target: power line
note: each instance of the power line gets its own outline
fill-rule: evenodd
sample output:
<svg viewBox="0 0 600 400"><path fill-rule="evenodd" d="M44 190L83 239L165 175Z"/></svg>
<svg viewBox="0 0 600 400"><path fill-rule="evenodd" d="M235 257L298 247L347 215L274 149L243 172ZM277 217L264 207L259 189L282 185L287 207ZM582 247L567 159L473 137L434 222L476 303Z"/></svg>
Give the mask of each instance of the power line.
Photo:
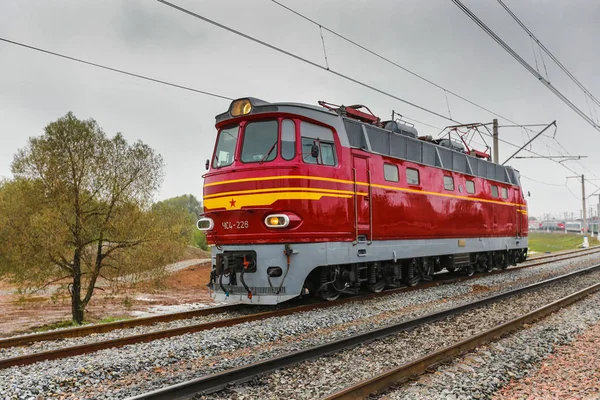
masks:
<svg viewBox="0 0 600 400"><path fill-rule="evenodd" d="M556 184L548 183L540 181L534 179L521 174L520 177L540 184L541 184L549 186L559 187L563 187L565 185L563 184Z"/></svg>
<svg viewBox="0 0 600 400"><path fill-rule="evenodd" d="M327 71L377 92L398 100L444 119L460 124L460 122L400 98L360 81L327 68L319 64L287 51L278 47L265 42L252 36L246 34L189 10L164 0L157 0L158 2L170 7L181 12L189 15L225 30L264 46L283 54L325 71ZM519 146L499 138L499 141L514 147L519 148ZM541 154L528 150L531 153L542 157ZM573 173L577 173L564 165L563 166ZM492 136L490 132L488 135ZM552 161L557 161L550 159Z"/></svg>
<svg viewBox="0 0 600 400"><path fill-rule="evenodd" d="M272 2L305 20L311 23L345 41L382 60L437 88L480 109L505 120L520 127L527 127L532 125L520 125L516 122L493 111L479 104L444 87L403 66L355 41L325 26L297 11L287 6L276 0L271 0Z"/></svg>
<svg viewBox="0 0 600 400"><path fill-rule="evenodd" d="M523 125L509 119L462 96L422 76L368 48L329 28L284 4L276 0L270 0L275 4L285 9L303 19L319 27L322 36L322 29L349 43L382 60L426 82L435 87L460 99L483 110L488 112L513 124L514 125L505 125L502 127L521 127L527 131L536 133L528 127L547 126L544 124L531 124ZM515 147L520 147L501 139L500 141ZM435 128L433 125L423 124L430 127ZM573 170L566 168L572 172ZM554 139L559 144L558 140ZM565 153L568 153L565 148ZM415 122L423 123L419 121ZM584 166L579 163L582 167Z"/></svg>
<svg viewBox="0 0 600 400"><path fill-rule="evenodd" d="M309 60L298 55L239 31L184 8L164 0L156 0L159 2L176 10L201 20L222 29L242 37L292 58L310 65L314 67L331 73L337 76L384 95L436 116L457 123L461 123L457 121L441 114L382 90L361 81Z"/></svg>
<svg viewBox="0 0 600 400"><path fill-rule="evenodd" d="M600 105L600 101L594 97L592 93L584 87L582 83L578 80L575 77L543 44L525 25L510 9L502 0L497 0L498 2L507 12L521 27L538 45L544 51L577 85L581 90L593 100L596 104Z"/></svg>
<svg viewBox="0 0 600 400"><path fill-rule="evenodd" d="M92 62L51 51L7 39L0 37L0 41L26 48L33 50L65 59L88 65L141 79L158 83L177 88L202 94L227 100L233 100L232 98L225 96L197 89L150 77L130 72L120 69Z"/></svg>
<svg viewBox="0 0 600 400"><path fill-rule="evenodd" d="M527 70L533 75L561 100L566 104L582 118L592 126L596 130L600 131L600 126L598 125L566 97L519 55L491 29L472 12L459 0L452 0L460 9L495 41Z"/></svg>
<svg viewBox="0 0 600 400"><path fill-rule="evenodd" d="M226 96L197 89L187 86L181 85L166 81L130 72L120 69L111 67L101 64L70 56L56 52L14 41L0 37L0 41L15 45L32 50L76 62L95 67L133 77L165 85L176 88L231 101L233 98ZM520 146L500 138L499 141L507 145L517 148L521 147ZM439 130L439 128L405 116L402 117ZM533 151L524 149L529 153L547 158L541 154ZM562 166L573 173L578 174L576 171L564 165L559 163ZM491 137L491 133L481 132L484 134ZM548 159L550 160L558 163L556 160ZM587 170L581 163L580 165ZM562 147L558 141L556 142Z"/></svg>
<svg viewBox="0 0 600 400"><path fill-rule="evenodd" d="M165 0L157 0L158 2L170 7L181 12L189 15L225 30L264 46L283 54L325 71L330 72L345 79L363 86L377 92L405 103L439 117L460 124L460 122L405 100L367 84L360 81L327 68L319 64L287 51L276 46L272 45L254 37L241 32L184 8L176 5ZM519 146L499 138L499 141L514 147L519 148ZM530 150L526 150L531 153L539 156L543 155ZM570 171L576 173L575 171L559 163L561 165ZM490 132L489 136L492 136ZM558 161L550 159L552 161Z"/></svg>

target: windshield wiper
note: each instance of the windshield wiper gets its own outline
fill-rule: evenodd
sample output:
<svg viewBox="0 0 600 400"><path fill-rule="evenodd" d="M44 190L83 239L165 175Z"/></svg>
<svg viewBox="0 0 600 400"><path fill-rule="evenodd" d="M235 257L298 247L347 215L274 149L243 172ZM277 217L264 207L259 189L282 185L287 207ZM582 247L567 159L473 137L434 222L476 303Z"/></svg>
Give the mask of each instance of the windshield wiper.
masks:
<svg viewBox="0 0 600 400"><path fill-rule="evenodd" d="M277 140L276 140L271 147L268 152L259 162L260 165L265 159L269 157L272 152L277 144Z"/></svg>

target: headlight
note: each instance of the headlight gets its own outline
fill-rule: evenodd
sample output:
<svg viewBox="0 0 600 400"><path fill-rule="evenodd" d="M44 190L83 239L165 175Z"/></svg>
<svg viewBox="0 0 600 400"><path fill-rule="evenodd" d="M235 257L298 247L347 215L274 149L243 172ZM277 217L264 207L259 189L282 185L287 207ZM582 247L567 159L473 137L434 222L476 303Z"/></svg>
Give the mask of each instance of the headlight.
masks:
<svg viewBox="0 0 600 400"><path fill-rule="evenodd" d="M246 115L250 113L252 109L252 105L249 99L241 99L239 100L235 100L231 105L230 113L232 117L238 117L236 116Z"/></svg>
<svg viewBox="0 0 600 400"><path fill-rule="evenodd" d="M197 228L202 231L208 231L213 229L214 227L214 222L211 218L205 217L200 219L197 222Z"/></svg>
<svg viewBox="0 0 600 400"><path fill-rule="evenodd" d="M288 216L284 214L271 214L266 217L264 221L265 225L270 228L284 228L288 226L290 222L290 220Z"/></svg>

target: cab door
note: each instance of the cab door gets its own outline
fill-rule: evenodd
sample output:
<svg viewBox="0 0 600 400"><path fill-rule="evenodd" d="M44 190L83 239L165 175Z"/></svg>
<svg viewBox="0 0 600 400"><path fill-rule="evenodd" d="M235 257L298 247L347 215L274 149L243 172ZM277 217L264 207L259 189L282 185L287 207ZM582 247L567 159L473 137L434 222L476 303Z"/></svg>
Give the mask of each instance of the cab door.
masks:
<svg viewBox="0 0 600 400"><path fill-rule="evenodd" d="M354 193L353 197L354 201L355 231L356 241L364 241L366 238L370 243L372 240L372 209L371 186L370 184L371 176L368 158L361 155L353 154L353 169Z"/></svg>
<svg viewBox="0 0 600 400"><path fill-rule="evenodd" d="M523 223L524 215L521 211L522 207L520 205L523 203L521 194L519 189L515 189L514 192L514 203L518 205L515 207L516 217L516 237L521 237L523 228L522 227Z"/></svg>

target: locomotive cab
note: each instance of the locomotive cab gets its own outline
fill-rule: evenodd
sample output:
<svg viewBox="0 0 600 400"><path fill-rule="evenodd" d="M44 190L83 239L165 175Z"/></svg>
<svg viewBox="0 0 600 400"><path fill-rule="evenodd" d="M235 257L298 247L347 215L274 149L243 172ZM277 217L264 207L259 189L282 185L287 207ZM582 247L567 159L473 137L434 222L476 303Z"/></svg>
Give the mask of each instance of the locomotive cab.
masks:
<svg viewBox="0 0 600 400"><path fill-rule="evenodd" d="M272 304L300 295L305 277L301 269L295 269L294 259L302 252L304 261L311 251L307 248L320 242L346 240L351 233L351 228L343 225L350 207L347 203L340 204L339 199L349 200L351 191L339 189L334 177L341 173L341 145L334 126L328 125L321 114L326 113L329 119L336 121L336 115L318 108L291 104L273 104L252 98L244 98L231 103L229 111L217 116L217 138L213 156L209 163L209 172L204 175L204 213L198 222L198 228L206 232L209 243L213 244L213 267L211 283L217 299L249 301ZM296 289L292 292L286 282L291 282Z"/></svg>

